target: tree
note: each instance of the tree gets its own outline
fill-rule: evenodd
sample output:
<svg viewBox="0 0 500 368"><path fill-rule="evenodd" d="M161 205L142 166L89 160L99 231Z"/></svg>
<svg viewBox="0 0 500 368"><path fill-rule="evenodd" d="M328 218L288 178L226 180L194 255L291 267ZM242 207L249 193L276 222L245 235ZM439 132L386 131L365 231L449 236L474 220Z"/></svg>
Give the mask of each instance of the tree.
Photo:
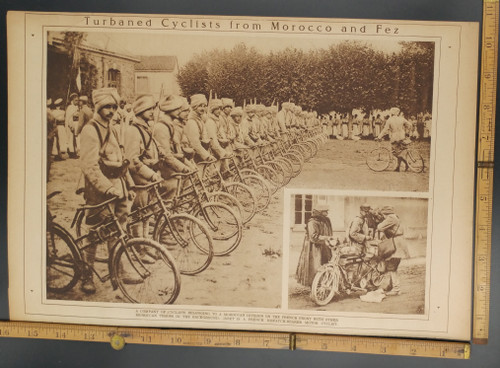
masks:
<svg viewBox="0 0 500 368"><path fill-rule="evenodd" d="M408 115L415 115L419 113L432 110L432 105L434 70L434 49L435 47L433 42L401 42L402 49L398 57L399 64L401 71L401 88L398 100L402 110Z"/></svg>
<svg viewBox="0 0 500 368"><path fill-rule="evenodd" d="M208 62L207 54L199 54L201 55L196 55L183 67L179 71L177 78L180 88L185 96L189 96L200 93L207 94L208 74L207 66Z"/></svg>
<svg viewBox="0 0 500 368"><path fill-rule="evenodd" d="M87 36L87 33L81 32L71 32L63 32L63 37L62 44L63 48L68 54L68 60L71 66L69 74L68 87L67 95L66 100L68 99L70 93L75 92L80 92L77 85L76 80L79 72L81 57L82 57L79 46L84 42Z"/></svg>
<svg viewBox="0 0 500 368"><path fill-rule="evenodd" d="M242 43L229 50L215 49L193 57L179 72L178 80L184 95L203 93L208 95L211 90L220 97L232 97L238 105L256 98L269 106L273 101L283 102L290 101L302 106L304 110L315 110L323 114L333 110L343 113L351 113L355 107L368 113L376 109L386 109L393 106L398 106L406 113L417 111L431 110L432 100L434 43L421 42L403 42L401 52L389 54L376 50L366 43L355 41L346 41L328 48L306 51L295 48L289 48L264 54Z"/></svg>

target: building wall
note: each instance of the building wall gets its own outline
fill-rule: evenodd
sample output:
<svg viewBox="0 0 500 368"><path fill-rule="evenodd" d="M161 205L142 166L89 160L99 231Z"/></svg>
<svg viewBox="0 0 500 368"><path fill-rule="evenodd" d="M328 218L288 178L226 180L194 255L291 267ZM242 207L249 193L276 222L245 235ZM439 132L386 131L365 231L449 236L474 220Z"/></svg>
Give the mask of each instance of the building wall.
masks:
<svg viewBox="0 0 500 368"><path fill-rule="evenodd" d="M84 53L90 63L94 65L97 69L97 88L108 87L108 69L114 69L120 71L120 84L118 90L120 96L130 103L134 101L135 95L135 83L134 68L135 62L130 60L120 58L87 51Z"/></svg>
<svg viewBox="0 0 500 368"><path fill-rule="evenodd" d="M342 239L345 237L345 230L348 226L353 218L359 213L359 208L363 203L367 203L373 207L381 208L386 205L392 205L400 219L404 230L405 236L412 237L417 236L426 238L427 234L427 224L428 202L426 199L386 198L380 197L354 197L332 196L326 196L312 195L312 208L314 209L318 204L325 205L329 208L329 217L331 221L335 237ZM290 228L293 232L304 233L305 229L305 224L294 224L295 220L294 196L292 196L290 204Z"/></svg>
<svg viewBox="0 0 500 368"><path fill-rule="evenodd" d="M152 71L135 71L135 91L136 95L147 93L159 96L163 84L164 94L173 94L177 95L180 94L180 88L177 82L176 74L173 72L160 71L156 72ZM148 82L148 86L147 90L141 89L138 80L140 78L147 78Z"/></svg>

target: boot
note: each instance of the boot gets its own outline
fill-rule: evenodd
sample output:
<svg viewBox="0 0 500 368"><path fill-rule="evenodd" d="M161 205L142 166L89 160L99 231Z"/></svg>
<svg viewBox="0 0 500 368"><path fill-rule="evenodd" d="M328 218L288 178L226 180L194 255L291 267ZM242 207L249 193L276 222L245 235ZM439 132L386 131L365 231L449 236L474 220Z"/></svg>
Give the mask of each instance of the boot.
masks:
<svg viewBox="0 0 500 368"><path fill-rule="evenodd" d="M124 284L131 285L135 285L143 283L144 281L137 272L131 264L127 263L126 268L124 266L120 261L119 270L119 277L123 282ZM137 265L137 266L140 270L141 265ZM127 269L125 268L130 269L130 271L126 270ZM133 261L137 263L139 261ZM141 260L143 263L145 262Z"/></svg>
<svg viewBox="0 0 500 368"><path fill-rule="evenodd" d="M401 291L400 288L400 284L398 276L396 272L397 271L391 271L390 274L390 282L391 288L385 294L388 296L395 296L399 295Z"/></svg>
<svg viewBox="0 0 500 368"><path fill-rule="evenodd" d="M398 172L400 171L401 161L401 160L398 156L397 161L397 166L395 170L393 171Z"/></svg>
<svg viewBox="0 0 500 368"><path fill-rule="evenodd" d="M93 275L91 270L90 269L86 269L85 268L84 273L80 287L81 291L88 295L95 294L96 292L96 288L93 279Z"/></svg>

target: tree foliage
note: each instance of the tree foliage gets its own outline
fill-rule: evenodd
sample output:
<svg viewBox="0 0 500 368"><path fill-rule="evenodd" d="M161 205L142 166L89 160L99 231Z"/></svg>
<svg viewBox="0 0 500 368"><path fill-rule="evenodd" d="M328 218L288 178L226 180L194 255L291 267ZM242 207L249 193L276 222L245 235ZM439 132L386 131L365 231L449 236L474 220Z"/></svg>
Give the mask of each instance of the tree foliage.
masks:
<svg viewBox="0 0 500 368"><path fill-rule="evenodd" d="M369 112L375 109L386 109L392 106L399 106L405 114L414 114L421 111L431 111L432 103L434 44L429 42L402 42L400 52L391 54L376 49L365 43L353 41L346 41L328 48L305 51L295 48L289 48L264 54L242 43L229 50L216 49L196 55L179 70L178 81L184 95L189 96L196 93L209 95L211 91L219 97L232 97L238 105L255 98L260 102L270 104L274 101L280 102L291 101L308 110L323 112L335 111L349 113L356 108Z"/></svg>

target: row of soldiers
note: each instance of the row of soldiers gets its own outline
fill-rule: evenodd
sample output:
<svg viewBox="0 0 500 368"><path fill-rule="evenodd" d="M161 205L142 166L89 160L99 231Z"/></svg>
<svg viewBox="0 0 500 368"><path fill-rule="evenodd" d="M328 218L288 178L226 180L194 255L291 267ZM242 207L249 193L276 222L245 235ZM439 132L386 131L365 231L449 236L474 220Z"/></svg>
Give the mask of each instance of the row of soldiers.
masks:
<svg viewBox="0 0 500 368"><path fill-rule="evenodd" d="M303 111L301 107L290 102L284 102L280 112L277 105L267 106L263 104L252 103L246 104L242 107L236 107L232 99L223 98L221 99L210 99L209 111L204 113L204 118L208 124L202 133L204 142L208 140L208 134L217 138L212 141L212 150L219 158L223 156L224 150L222 146L227 147L228 142L239 144L253 145L266 141L272 141L282 134L291 129L317 126L321 124L316 112ZM88 96L79 96L74 93L70 95L68 106L64 110L61 98L47 100L48 146L49 158L60 160L79 157L80 145L80 134L82 129L91 119L94 113L89 104ZM120 99L116 112L112 120L112 124L129 126L135 117L132 107L126 100ZM195 146L202 157L207 157L206 153L199 149L199 145L193 135ZM241 129L235 129L234 121L242 122ZM216 111L215 119L210 116L216 107L220 107L220 112ZM200 96L195 95L191 98L195 100ZM192 125L188 132L194 131ZM217 127L213 128L215 122Z"/></svg>
<svg viewBox="0 0 500 368"><path fill-rule="evenodd" d="M388 113L382 113L372 114L369 116L361 117L357 114L348 115L348 114L333 113L331 114L325 114L321 116L321 122L324 133L328 135L332 138L341 140L348 139L354 140L365 139L373 139L377 137L384 128L387 121L391 115ZM427 140L431 137L432 117L430 113L419 113L417 116L413 115L408 119L409 127L407 130L407 136L415 140Z"/></svg>
<svg viewBox="0 0 500 368"><path fill-rule="evenodd" d="M72 130L77 136L83 182L82 190L87 205L97 205L112 197L116 197L113 211L125 229L129 212L146 206L149 198L146 190L137 189L136 186L161 181L165 197L173 196L177 187L177 182L172 173L190 172L196 169L196 162L228 157L237 148L254 147L274 141L287 132L319 124L319 119L307 119L314 116L302 114L292 103L285 103L280 111L274 106L250 104L237 108L231 98L209 100L202 93L191 96L189 101L184 97L173 95L164 96L158 101L151 95L140 95L130 107L134 117L129 120L128 115L120 113L122 99L115 88L103 88L92 91L93 112L89 120L74 120ZM96 293L92 272L90 267L84 271L81 288L87 294ZM95 226L103 221L107 215L101 210L87 213L86 226ZM131 229L132 237L142 237L148 235L147 222L135 224ZM92 265L95 258L95 249L90 248L85 255L87 265ZM129 278L125 282L138 284L142 280Z"/></svg>
<svg viewBox="0 0 500 368"><path fill-rule="evenodd" d="M70 158L79 158L80 141L79 136L83 127L92 117L94 113L93 109L89 106L89 98L84 95L80 96L73 92L69 97L69 102L66 108L63 107L63 98L58 98L53 101L50 97L47 101L47 113L48 135L49 140L48 150L49 158L53 157L57 161L64 160ZM132 105L121 99L117 111L113 120L117 122L124 120L129 124L134 117L132 110Z"/></svg>

